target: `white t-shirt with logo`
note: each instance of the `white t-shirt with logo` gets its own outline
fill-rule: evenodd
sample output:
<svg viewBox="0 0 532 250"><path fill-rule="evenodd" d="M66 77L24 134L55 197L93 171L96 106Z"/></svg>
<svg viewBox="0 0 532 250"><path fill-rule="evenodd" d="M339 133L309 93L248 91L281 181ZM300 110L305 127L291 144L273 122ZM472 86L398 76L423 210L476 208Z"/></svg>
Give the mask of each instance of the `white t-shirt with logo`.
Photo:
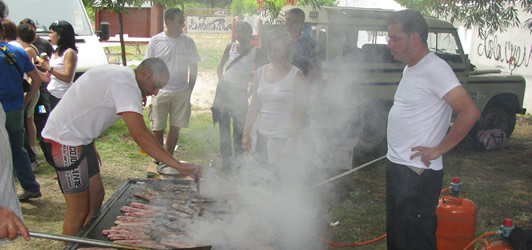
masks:
<svg viewBox="0 0 532 250"><path fill-rule="evenodd" d="M188 65L198 63L200 59L196 46L192 38L185 34L182 34L175 38L170 37L165 34L165 32L161 32L151 38L147 47L144 59L155 57L162 59L166 63L170 73L168 84L159 91L163 92L174 93L183 91L189 87L188 78Z"/></svg>
<svg viewBox="0 0 532 250"><path fill-rule="evenodd" d="M133 69L117 65L103 65L91 69L82 75L71 87L51 113L45 126L42 132L43 137L65 145L76 146L89 144L105 130L121 118L120 114L124 112L134 112L142 115L142 93L137 83Z"/></svg>
<svg viewBox="0 0 532 250"><path fill-rule="evenodd" d="M395 94L394 103L389 113L387 134L388 138L388 149L387 158L394 163L421 168L427 168L418 156L410 161L410 156L415 153L411 149L417 146L434 147L440 144L446 134L449 127L452 113L452 108L443 98L448 92L461 84L448 64L433 53L429 53L413 67L405 67L402 78ZM442 158L431 160L430 170L439 170L443 168Z"/></svg>

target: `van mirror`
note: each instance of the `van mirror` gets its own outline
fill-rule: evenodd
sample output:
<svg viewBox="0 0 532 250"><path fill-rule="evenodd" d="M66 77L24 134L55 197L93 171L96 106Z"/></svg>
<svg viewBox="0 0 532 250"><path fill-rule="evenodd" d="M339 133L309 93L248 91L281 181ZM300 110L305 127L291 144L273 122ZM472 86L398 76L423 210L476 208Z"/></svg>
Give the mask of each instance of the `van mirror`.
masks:
<svg viewBox="0 0 532 250"><path fill-rule="evenodd" d="M109 40L110 32L110 24L107 22L101 22L100 25L100 31L97 31L98 36L99 34L99 39L104 41Z"/></svg>

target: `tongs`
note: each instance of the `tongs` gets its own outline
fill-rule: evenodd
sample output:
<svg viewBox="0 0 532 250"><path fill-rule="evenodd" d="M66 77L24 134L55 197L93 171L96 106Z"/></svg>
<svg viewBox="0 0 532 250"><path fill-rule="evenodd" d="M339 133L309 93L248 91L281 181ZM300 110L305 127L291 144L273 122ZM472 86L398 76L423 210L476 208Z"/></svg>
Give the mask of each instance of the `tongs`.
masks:
<svg viewBox="0 0 532 250"><path fill-rule="evenodd" d="M55 240L71 242L83 244L104 247L109 247L121 249L149 249L142 247L120 244L106 241L85 238L73 236L60 235L48 233L36 232L30 231L29 234L32 237Z"/></svg>

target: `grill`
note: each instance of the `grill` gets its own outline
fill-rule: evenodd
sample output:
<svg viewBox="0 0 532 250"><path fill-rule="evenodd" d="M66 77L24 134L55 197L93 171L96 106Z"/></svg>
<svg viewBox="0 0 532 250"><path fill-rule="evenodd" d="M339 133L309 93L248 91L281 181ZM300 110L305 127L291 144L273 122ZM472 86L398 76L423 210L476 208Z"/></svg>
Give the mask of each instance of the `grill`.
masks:
<svg viewBox="0 0 532 250"><path fill-rule="evenodd" d="M145 200L135 197L135 193L139 192L146 188L156 189L160 187L177 184L191 186L192 182L185 180L171 180L149 179L128 179L105 203L100 210L80 231L77 236L80 237L107 241L111 242L106 236L102 234L103 230L113 227L117 217L124 214L120 211L121 207L129 205L132 202L136 202L148 204ZM64 249L75 249L83 247L90 247L92 246L76 243L71 243ZM211 249L211 246L201 246L203 247L185 248L188 249Z"/></svg>

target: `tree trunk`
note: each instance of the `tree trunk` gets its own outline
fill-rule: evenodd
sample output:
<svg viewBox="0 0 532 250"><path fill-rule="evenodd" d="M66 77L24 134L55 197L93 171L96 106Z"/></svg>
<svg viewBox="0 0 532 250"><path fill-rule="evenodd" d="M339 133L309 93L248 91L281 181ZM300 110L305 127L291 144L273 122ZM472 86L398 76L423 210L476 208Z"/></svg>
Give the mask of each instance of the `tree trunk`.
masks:
<svg viewBox="0 0 532 250"><path fill-rule="evenodd" d="M123 13L121 12L118 13L119 23L119 32L121 49L123 66L127 66L125 44L123 36Z"/></svg>

